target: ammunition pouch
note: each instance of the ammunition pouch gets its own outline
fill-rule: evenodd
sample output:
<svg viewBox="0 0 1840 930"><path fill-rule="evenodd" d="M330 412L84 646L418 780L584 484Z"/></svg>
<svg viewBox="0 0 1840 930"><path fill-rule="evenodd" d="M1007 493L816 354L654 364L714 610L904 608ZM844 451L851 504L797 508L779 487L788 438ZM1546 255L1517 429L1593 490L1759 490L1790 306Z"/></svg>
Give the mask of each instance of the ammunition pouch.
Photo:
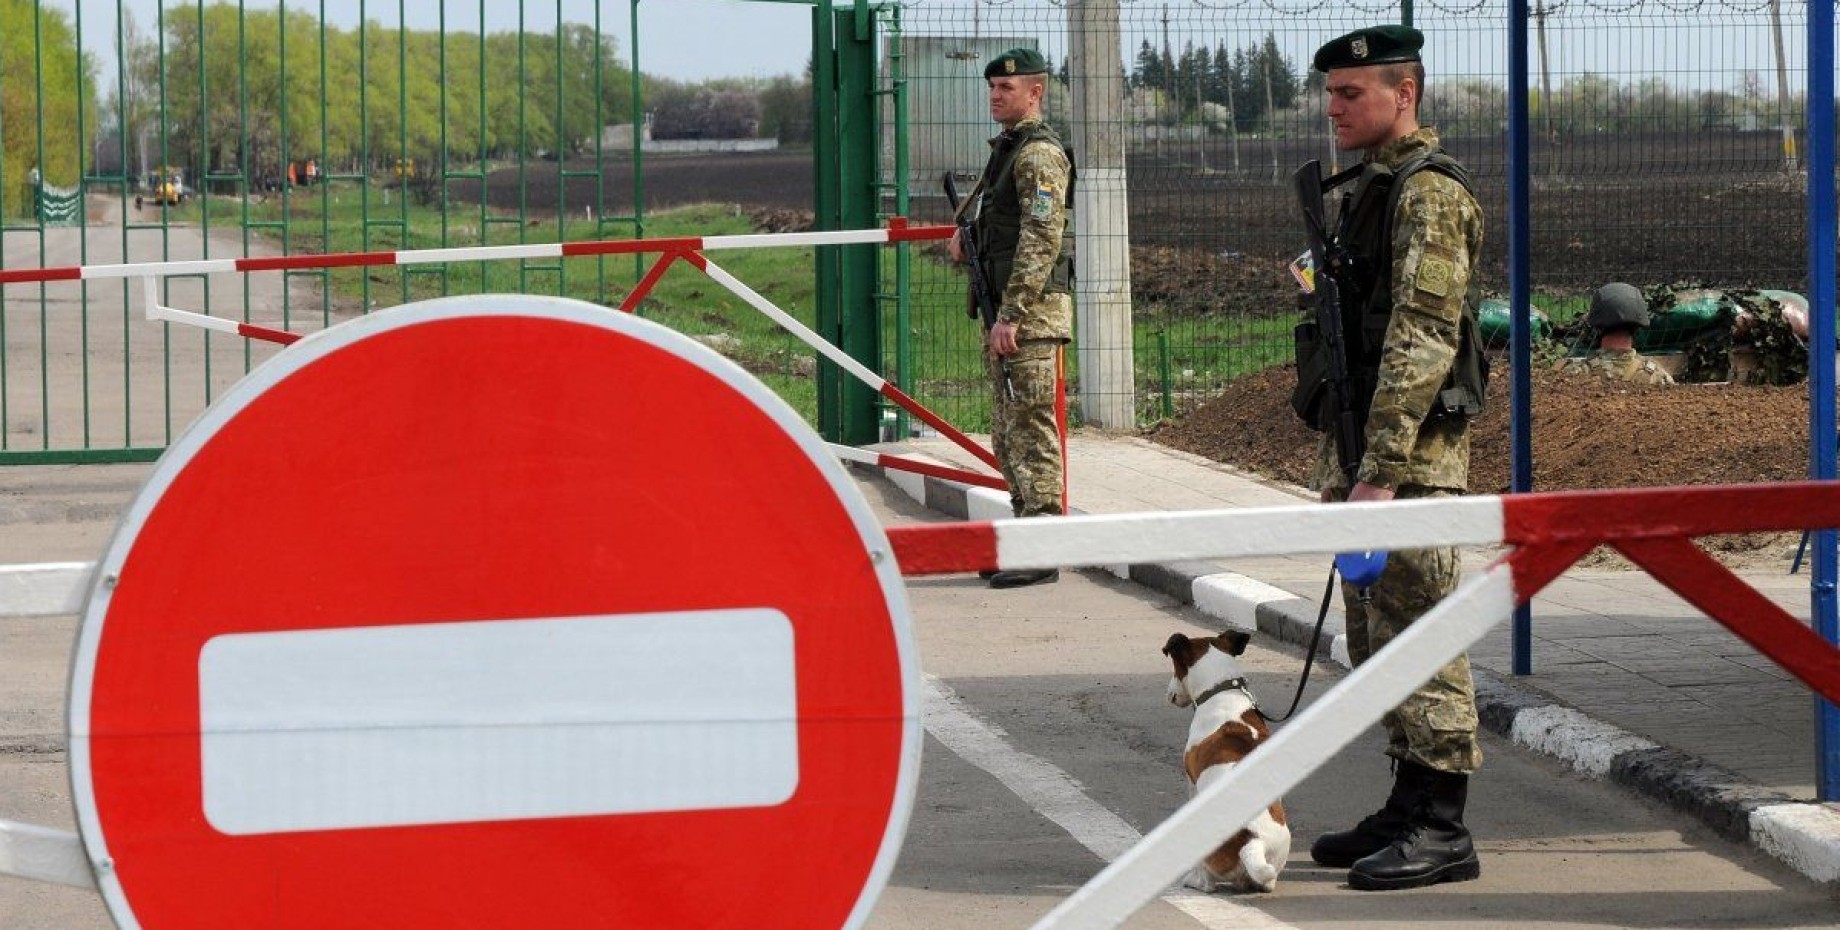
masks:
<svg viewBox="0 0 1840 930"><path fill-rule="evenodd" d="M1313 430L1324 431L1334 415L1330 352L1321 335L1318 323L1312 319L1298 323L1293 330L1297 377L1297 382L1291 394L1290 401L1294 413Z"/></svg>
<svg viewBox="0 0 1840 930"><path fill-rule="evenodd" d="M1450 373L1434 399L1426 422L1432 422L1459 417L1467 418L1480 415L1484 407L1489 371L1489 362L1477 336L1474 314L1467 307L1461 317L1459 347Z"/></svg>

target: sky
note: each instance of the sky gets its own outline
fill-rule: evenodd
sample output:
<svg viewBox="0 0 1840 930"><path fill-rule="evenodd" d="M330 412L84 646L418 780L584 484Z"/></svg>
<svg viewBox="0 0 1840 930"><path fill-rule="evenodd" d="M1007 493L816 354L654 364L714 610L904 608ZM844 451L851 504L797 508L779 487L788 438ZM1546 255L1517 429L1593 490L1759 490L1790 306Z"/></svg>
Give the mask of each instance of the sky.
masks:
<svg viewBox="0 0 1840 930"><path fill-rule="evenodd" d="M1730 89L1753 70L1773 79L1774 55L1761 0L1631 0L1626 12L1605 13L1602 7L1626 7L1622 0L1547 1L1561 12L1551 18L1550 66L1557 79L1590 71L1631 83L1655 75L1682 89ZM803 72L810 55L812 6L781 0L638 0L641 71L688 82L721 77L766 77ZM1390 16L1355 4L1305 17L1306 0L1280 0L1272 5L1214 0L1128 0L1122 6L1121 54L1129 60L1143 40L1161 46L1160 19L1167 15L1176 52L1188 38L1204 45L1244 46L1271 30L1291 61L1304 68L1315 45L1338 32ZM516 30L521 6L526 31L549 32L561 7L570 21L591 21L596 2L580 0L288 0L287 10L317 15L323 6L326 19L350 29L363 17L393 28L405 8L411 28L436 29L438 9L446 5L449 32L477 31L482 6L488 31ZM1061 57L1063 0L1008 0L975 4L970 0L920 0L904 9L903 26L910 34L1003 35L1044 39L1049 54ZM1435 74L1471 74L1505 81L1505 0L1477 0L1488 8L1456 20L1433 7L1420 9ZM112 77L116 0L44 0L46 6L70 10L82 2L84 43L104 63L105 81ZM628 0L598 0L603 31L617 38L622 60L631 60L631 14ZM1785 2L1787 66L1798 89L1804 64L1803 3ZM161 0L121 0L150 31ZM250 9L274 8L280 0L241 0Z"/></svg>
<svg viewBox="0 0 1840 930"><path fill-rule="evenodd" d="M640 70L653 75L691 81L722 77L765 77L804 72L811 45L812 8L804 4L750 0L639 0ZM448 32L477 32L482 5L486 8L486 31L514 31L519 25L519 3L498 0L289 0L286 10L318 17L323 4L326 20L353 29L362 17L392 28L400 22L399 10L406 10L410 28L438 29L440 2L446 2ZM114 71L116 0L45 0L46 7L73 11L81 1L84 49L95 52L108 74ZM560 5L568 22L592 22L594 4L578 0L523 0L525 31L552 32ZM632 19L628 0L600 0L603 32L617 37L620 58L630 62ZM121 0L145 32L151 31L161 5L159 0ZM244 0L245 9L275 9L279 0ZM168 14L180 7L178 0L166 0Z"/></svg>

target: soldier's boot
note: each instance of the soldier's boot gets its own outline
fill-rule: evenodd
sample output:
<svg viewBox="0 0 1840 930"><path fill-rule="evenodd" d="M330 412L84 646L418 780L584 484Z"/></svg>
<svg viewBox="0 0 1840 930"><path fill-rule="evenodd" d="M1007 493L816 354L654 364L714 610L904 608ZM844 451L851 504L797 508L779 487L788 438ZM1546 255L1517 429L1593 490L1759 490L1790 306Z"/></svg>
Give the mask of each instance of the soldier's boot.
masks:
<svg viewBox="0 0 1840 930"><path fill-rule="evenodd" d="M1480 877L1480 866L1470 834L1462 821L1467 795L1469 775L1425 769L1408 828L1387 847L1354 863L1349 874L1349 885L1356 890L1391 890L1421 887L1439 883L1474 880Z"/></svg>
<svg viewBox="0 0 1840 930"><path fill-rule="evenodd" d="M997 589L1014 588L1058 581L1059 573L1058 569L1033 569L1029 570L1010 570L998 571L989 578L990 587Z"/></svg>
<svg viewBox="0 0 1840 930"><path fill-rule="evenodd" d="M1429 770L1414 763L1394 760L1394 784L1382 809L1362 819L1353 829L1323 834L1311 846L1311 858L1320 865L1338 868L1348 868L1363 858L1384 849L1407 828L1414 804L1421 770Z"/></svg>

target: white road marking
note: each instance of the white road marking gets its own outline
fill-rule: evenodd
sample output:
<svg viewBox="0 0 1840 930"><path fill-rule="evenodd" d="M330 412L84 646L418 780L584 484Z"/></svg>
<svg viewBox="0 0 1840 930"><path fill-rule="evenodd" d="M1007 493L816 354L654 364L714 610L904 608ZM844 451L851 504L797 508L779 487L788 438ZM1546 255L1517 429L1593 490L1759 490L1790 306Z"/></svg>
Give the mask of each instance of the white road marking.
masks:
<svg viewBox="0 0 1840 930"><path fill-rule="evenodd" d="M1124 820L1090 798L1070 776L1047 761L1011 746L1000 728L986 722L947 685L928 674L924 716L926 730L956 755L992 775L1038 813L1055 823L1107 864L1134 846L1143 836ZM1161 901L1186 913L1209 930L1297 930L1257 909L1220 896L1206 895L1182 887L1164 890Z"/></svg>

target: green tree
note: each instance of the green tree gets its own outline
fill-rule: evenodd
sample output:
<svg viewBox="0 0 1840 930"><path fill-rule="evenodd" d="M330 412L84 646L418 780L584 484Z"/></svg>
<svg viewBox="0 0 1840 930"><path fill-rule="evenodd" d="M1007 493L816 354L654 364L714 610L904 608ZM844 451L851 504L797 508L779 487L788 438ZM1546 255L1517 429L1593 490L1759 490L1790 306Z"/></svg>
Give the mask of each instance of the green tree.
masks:
<svg viewBox="0 0 1840 930"><path fill-rule="evenodd" d="M46 183L68 187L77 186L88 147L97 130L96 67L92 55L78 56L76 33L66 12L25 0L0 0L0 159L0 199L7 215L30 215L36 207L27 178L35 168Z"/></svg>

